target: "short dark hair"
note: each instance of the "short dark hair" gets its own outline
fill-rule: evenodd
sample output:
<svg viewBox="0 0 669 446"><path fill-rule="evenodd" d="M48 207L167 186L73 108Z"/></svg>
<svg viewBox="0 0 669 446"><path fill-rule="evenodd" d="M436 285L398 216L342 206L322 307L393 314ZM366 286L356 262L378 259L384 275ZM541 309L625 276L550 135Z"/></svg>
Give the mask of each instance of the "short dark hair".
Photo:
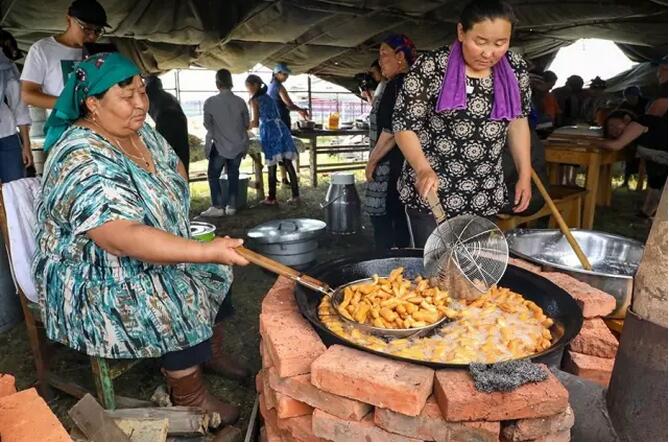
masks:
<svg viewBox="0 0 669 446"><path fill-rule="evenodd" d="M217 88L223 88L232 89L233 85L231 72L226 69L219 69L216 73L216 82Z"/></svg>
<svg viewBox="0 0 669 446"><path fill-rule="evenodd" d="M578 89L582 89L583 85L584 85L584 81L582 77L578 75L572 75L568 77L565 84L571 87L575 87Z"/></svg>
<svg viewBox="0 0 669 446"><path fill-rule="evenodd" d="M606 118L603 127L603 136L606 138L610 138L611 136L609 132L608 125L611 120L617 119L624 120L627 116L631 119L635 119L636 115L632 112L625 109L620 109L612 111Z"/></svg>
<svg viewBox="0 0 669 446"><path fill-rule="evenodd" d="M547 82L556 82L557 80L557 76L553 71L547 70L548 71L544 71L542 75L543 80Z"/></svg>
<svg viewBox="0 0 669 446"><path fill-rule="evenodd" d="M507 2L498 0L473 0L464 7L459 18L459 22L465 31L469 30L476 24L486 20L503 19L507 20L514 26L517 22L517 18L512 8Z"/></svg>

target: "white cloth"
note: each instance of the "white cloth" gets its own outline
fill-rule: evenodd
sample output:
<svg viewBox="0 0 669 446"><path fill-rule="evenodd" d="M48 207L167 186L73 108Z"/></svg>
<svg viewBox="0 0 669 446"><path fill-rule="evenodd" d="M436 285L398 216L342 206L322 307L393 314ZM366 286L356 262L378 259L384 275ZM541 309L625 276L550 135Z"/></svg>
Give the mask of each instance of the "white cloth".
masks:
<svg viewBox="0 0 669 446"><path fill-rule="evenodd" d="M83 52L82 48L74 48L66 46L60 43L52 36L37 41L31 46L25 59L25 63L21 75L21 80L33 82L42 85L42 93L54 96L59 96L64 87L64 84L70 72L72 72L75 64L82 60L83 56Z"/></svg>
<svg viewBox="0 0 669 446"><path fill-rule="evenodd" d="M1 98L0 103L0 138L4 138L16 134L18 125L31 125L31 120L28 108L21 99L20 94L19 72L15 64L8 59L1 51L0 54L0 88L4 88L0 95Z"/></svg>
<svg viewBox="0 0 669 446"><path fill-rule="evenodd" d="M17 288L21 289L29 301L37 303L38 298L31 270L35 247L35 236L37 228L35 207L39 196L40 182L39 178L26 178L3 184L2 191L7 219L12 273Z"/></svg>

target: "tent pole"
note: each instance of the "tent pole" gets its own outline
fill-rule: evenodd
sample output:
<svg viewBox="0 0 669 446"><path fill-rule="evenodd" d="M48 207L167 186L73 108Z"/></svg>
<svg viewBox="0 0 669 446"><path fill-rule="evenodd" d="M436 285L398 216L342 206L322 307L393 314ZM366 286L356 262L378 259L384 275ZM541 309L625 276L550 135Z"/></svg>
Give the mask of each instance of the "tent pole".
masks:
<svg viewBox="0 0 669 446"><path fill-rule="evenodd" d="M175 89L176 97L180 104L181 101L180 94L181 93L180 86L180 80L179 82L180 76L180 69L176 69L174 73L175 73Z"/></svg>
<svg viewBox="0 0 669 446"><path fill-rule="evenodd" d="M0 22L0 25L3 25L7 17L13 8L17 0L12 0L4 14L3 13L2 18Z"/></svg>
<svg viewBox="0 0 669 446"><path fill-rule="evenodd" d="M311 77L309 73L307 81L308 87L308 103L309 113L312 120L313 120L312 99L312 90Z"/></svg>

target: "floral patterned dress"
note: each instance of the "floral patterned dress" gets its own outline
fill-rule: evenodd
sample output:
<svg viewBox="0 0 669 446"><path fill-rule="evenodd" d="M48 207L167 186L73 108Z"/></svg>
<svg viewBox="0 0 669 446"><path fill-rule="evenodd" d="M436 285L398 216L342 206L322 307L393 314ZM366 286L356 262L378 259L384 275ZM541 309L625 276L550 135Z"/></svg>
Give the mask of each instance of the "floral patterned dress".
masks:
<svg viewBox="0 0 669 446"><path fill-rule="evenodd" d="M468 214L487 216L496 214L508 200L502 169L502 152L506 143L509 121L495 121L490 119L493 102L493 76L481 79L467 78L467 108L460 110L436 112L436 105L443 79L449 51L449 47L444 47L420 56L410 69L396 102L393 117L393 132L411 130L417 134L426 157L439 179L439 197L443 207L449 216ZM406 206L429 213L429 205L420 198L415 188L416 173L409 163L405 163L398 185L401 200ZM520 56L509 51L506 56L518 80L521 94L522 116L526 118L531 108L531 92L526 63Z"/></svg>
<svg viewBox="0 0 669 446"><path fill-rule="evenodd" d="M210 338L215 315L232 282L231 267L208 264L156 265L132 258L115 256L97 246L87 235L87 231L114 220L136 221L182 237L189 237L189 185L177 172L178 158L164 138L146 124L139 133L152 155L156 168L155 175L142 169L101 136L86 128L74 126L68 129L50 152L45 165L41 198L37 208L38 231L33 270L48 338L87 354L107 358L158 357L168 352L182 350Z"/></svg>

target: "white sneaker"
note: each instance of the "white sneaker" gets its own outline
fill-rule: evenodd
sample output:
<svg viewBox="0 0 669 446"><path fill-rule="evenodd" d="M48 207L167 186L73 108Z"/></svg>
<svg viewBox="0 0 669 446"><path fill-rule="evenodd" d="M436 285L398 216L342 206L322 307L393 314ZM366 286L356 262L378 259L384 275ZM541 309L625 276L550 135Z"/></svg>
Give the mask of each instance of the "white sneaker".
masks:
<svg viewBox="0 0 669 446"><path fill-rule="evenodd" d="M230 216L232 216L236 214L236 209L228 205L225 209L225 215Z"/></svg>
<svg viewBox="0 0 669 446"><path fill-rule="evenodd" d="M205 217L221 217L225 215L225 210L217 207L211 206L206 210L201 213L200 216Z"/></svg>

